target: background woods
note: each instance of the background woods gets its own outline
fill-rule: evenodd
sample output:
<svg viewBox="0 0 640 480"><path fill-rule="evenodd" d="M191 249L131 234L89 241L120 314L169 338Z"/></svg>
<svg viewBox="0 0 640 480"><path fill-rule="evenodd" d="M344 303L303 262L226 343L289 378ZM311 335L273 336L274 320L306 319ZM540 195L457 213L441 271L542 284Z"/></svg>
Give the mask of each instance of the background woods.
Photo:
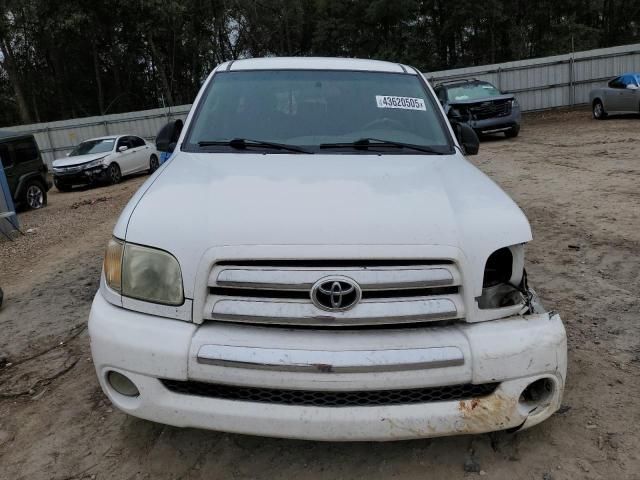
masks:
<svg viewBox="0 0 640 480"><path fill-rule="evenodd" d="M219 62L240 57L272 55L333 55L387 59L412 64L424 71L490 63L589 49L634 42L639 38L640 2L621 0L483 0L422 0L129 0L0 0L0 125L38 122L143 109L191 102L205 76Z"/></svg>

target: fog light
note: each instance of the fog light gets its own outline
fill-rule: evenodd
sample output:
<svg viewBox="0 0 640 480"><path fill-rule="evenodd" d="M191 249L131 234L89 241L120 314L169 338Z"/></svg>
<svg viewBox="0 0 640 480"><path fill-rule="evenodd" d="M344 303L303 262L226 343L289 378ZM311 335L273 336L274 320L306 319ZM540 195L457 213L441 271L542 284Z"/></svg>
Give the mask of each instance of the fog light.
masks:
<svg viewBox="0 0 640 480"><path fill-rule="evenodd" d="M538 406L549 400L553 394L555 386L553 381L548 378L542 378L533 382L526 387L521 394L519 399L520 403L529 406Z"/></svg>
<svg viewBox="0 0 640 480"><path fill-rule="evenodd" d="M134 397L139 396L139 391L133 382L123 374L113 371L109 371L107 375L107 380L111 387L119 393L125 396Z"/></svg>

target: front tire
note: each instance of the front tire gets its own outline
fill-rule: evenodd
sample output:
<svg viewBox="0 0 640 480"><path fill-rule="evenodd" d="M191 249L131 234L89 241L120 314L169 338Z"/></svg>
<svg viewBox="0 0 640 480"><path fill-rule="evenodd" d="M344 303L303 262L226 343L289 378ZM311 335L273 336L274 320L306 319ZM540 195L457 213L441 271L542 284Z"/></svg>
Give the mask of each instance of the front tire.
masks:
<svg viewBox="0 0 640 480"><path fill-rule="evenodd" d="M117 163L114 162L109 165L107 172L107 177L109 184L113 185L117 184L121 181L122 177L120 168Z"/></svg>
<svg viewBox="0 0 640 480"><path fill-rule="evenodd" d="M158 157L154 154L153 153L150 157L149 168L149 174L151 174L155 172L159 167L159 162Z"/></svg>
<svg viewBox="0 0 640 480"><path fill-rule="evenodd" d="M592 112L593 116L594 119L598 120L602 120L606 118L607 114L601 101L601 100L598 99L593 102Z"/></svg>
<svg viewBox="0 0 640 480"><path fill-rule="evenodd" d="M29 180L26 186L21 203L29 209L39 209L47 205L47 194L42 182L35 180Z"/></svg>
<svg viewBox="0 0 640 480"><path fill-rule="evenodd" d="M505 131L505 137L508 138L514 138L518 136L519 135L520 127L519 125L516 125Z"/></svg>

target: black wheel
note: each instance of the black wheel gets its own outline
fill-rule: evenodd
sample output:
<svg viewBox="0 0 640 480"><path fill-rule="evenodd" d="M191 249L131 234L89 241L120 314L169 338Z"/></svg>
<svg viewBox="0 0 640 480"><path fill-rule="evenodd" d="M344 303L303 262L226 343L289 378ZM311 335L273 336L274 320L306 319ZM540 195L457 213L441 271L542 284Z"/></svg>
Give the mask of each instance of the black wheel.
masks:
<svg viewBox="0 0 640 480"><path fill-rule="evenodd" d="M600 120L607 118L607 114L602 103L602 102L598 99L593 102L593 107L592 111L594 120L595 119Z"/></svg>
<svg viewBox="0 0 640 480"><path fill-rule="evenodd" d="M159 167L159 162L158 157L154 154L152 154L150 158L149 167L149 172L150 174L156 171Z"/></svg>
<svg viewBox="0 0 640 480"><path fill-rule="evenodd" d="M108 168L107 173L107 178L109 183L113 185L114 184L116 184L120 182L122 177L120 168L117 163L111 163Z"/></svg>
<svg viewBox="0 0 640 480"><path fill-rule="evenodd" d="M54 183L58 191L63 192L69 192L72 190L72 186L61 181L55 178L54 179Z"/></svg>
<svg viewBox="0 0 640 480"><path fill-rule="evenodd" d="M41 182L37 180L29 180L24 191L22 201L23 205L30 209L39 209L47 205L47 193Z"/></svg>
<svg viewBox="0 0 640 480"><path fill-rule="evenodd" d="M510 128L510 129L505 131L505 136L508 138L514 138L518 136L519 135L520 127L521 126L517 125L515 126Z"/></svg>

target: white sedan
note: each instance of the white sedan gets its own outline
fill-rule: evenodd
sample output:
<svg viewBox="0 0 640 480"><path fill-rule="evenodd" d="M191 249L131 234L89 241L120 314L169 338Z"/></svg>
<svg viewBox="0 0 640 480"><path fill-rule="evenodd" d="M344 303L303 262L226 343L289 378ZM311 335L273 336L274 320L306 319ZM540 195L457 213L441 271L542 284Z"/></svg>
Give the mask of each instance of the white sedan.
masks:
<svg viewBox="0 0 640 480"><path fill-rule="evenodd" d="M101 137L87 140L79 144L64 158L55 160L52 166L54 183L59 191L69 191L75 185L85 185L100 182L105 182L113 184L119 183L123 176L147 171L151 173L159 167L159 156L156 147L137 136L127 135Z"/></svg>

